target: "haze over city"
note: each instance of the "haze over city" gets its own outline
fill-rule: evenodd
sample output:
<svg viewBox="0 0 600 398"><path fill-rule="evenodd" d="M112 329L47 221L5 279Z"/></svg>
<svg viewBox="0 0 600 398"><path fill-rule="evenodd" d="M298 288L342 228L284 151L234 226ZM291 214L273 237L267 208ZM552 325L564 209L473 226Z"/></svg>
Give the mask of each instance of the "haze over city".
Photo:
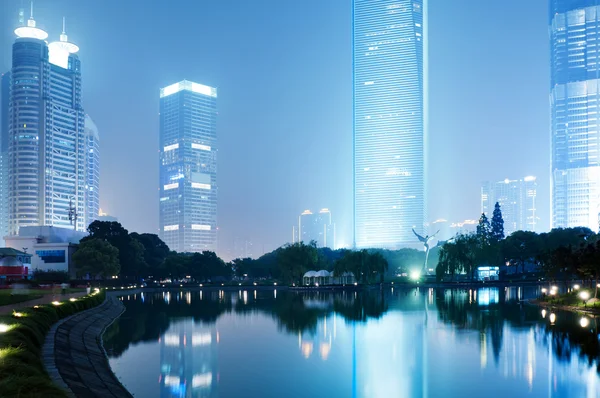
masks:
<svg viewBox="0 0 600 398"><path fill-rule="evenodd" d="M291 241L291 227L304 209L330 208L337 227L337 246L352 245L352 84L351 2L345 0L290 2L267 0L252 2L228 1L173 1L152 3L137 0L92 2L37 0L34 12L39 26L58 36L64 15L69 38L78 44L83 65L83 103L100 130L102 159L100 197L102 210L117 217L129 231L158 232L158 89L185 78L218 88L219 192L218 204L219 250L229 247L235 237L253 241L258 255ZM481 181L537 175L539 230L548 229L550 187L548 101L549 57L546 1L479 2L431 0L429 7L429 222L439 218L455 221L479 218ZM11 68L11 52L20 0L4 0L0 5L0 67L3 72Z"/></svg>

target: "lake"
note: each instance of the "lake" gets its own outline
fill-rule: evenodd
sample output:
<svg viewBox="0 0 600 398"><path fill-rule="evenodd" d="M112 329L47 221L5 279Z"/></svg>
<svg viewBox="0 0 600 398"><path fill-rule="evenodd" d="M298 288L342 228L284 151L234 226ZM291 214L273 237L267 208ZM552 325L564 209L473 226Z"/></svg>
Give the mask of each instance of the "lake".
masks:
<svg viewBox="0 0 600 398"><path fill-rule="evenodd" d="M539 294L538 287L486 288L470 289L396 288L390 286L367 291L319 291L297 292L284 290L244 288L239 290L177 290L131 294L121 297L127 310L104 334L104 343L112 369L127 389L137 397L370 397L510 397L600 397L598 324L596 319L566 312L549 313L535 306L517 302L518 298L533 298Z"/></svg>

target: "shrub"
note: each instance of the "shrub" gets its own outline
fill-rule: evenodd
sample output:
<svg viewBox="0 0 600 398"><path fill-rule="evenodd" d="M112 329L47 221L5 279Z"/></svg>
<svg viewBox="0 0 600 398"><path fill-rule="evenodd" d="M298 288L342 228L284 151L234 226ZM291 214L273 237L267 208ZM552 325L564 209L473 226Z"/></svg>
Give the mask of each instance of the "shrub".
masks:
<svg viewBox="0 0 600 398"><path fill-rule="evenodd" d="M21 317L7 316L0 317L0 323L8 325L8 330L0 334L0 396L31 397L66 397L66 393L54 384L46 372L42 360L42 349L46 335L54 323L61 319L76 313L96 306L103 302L106 294L101 293L83 297L72 302L67 300L59 305L50 304L38 306L21 311Z"/></svg>

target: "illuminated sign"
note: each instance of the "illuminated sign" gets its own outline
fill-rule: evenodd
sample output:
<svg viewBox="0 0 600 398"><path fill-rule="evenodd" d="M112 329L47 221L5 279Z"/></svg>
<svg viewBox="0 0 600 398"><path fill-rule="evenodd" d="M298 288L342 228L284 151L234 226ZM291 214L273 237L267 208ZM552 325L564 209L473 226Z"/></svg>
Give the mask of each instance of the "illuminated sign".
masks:
<svg viewBox="0 0 600 398"><path fill-rule="evenodd" d="M164 185L164 190L168 190L177 188L179 187L179 183L170 183L172 184L168 184Z"/></svg>
<svg viewBox="0 0 600 398"><path fill-rule="evenodd" d="M191 184L192 188L206 189L209 190L211 189L211 185L210 184L198 183L192 182Z"/></svg>
<svg viewBox="0 0 600 398"><path fill-rule="evenodd" d="M211 230L211 226L210 225L206 225L192 224L191 227L192 230Z"/></svg>
<svg viewBox="0 0 600 398"><path fill-rule="evenodd" d="M179 92L184 90L216 98L217 96L217 89L212 87L200 84L185 80L174 84L173 84L164 88L160 89L160 98L162 98Z"/></svg>
<svg viewBox="0 0 600 398"><path fill-rule="evenodd" d="M194 149L198 149L208 151L212 150L210 146L200 144L192 143L191 146Z"/></svg>
<svg viewBox="0 0 600 398"><path fill-rule="evenodd" d="M166 152L171 150L178 149L179 147L179 143L177 143L175 144L169 145L164 147L164 151Z"/></svg>

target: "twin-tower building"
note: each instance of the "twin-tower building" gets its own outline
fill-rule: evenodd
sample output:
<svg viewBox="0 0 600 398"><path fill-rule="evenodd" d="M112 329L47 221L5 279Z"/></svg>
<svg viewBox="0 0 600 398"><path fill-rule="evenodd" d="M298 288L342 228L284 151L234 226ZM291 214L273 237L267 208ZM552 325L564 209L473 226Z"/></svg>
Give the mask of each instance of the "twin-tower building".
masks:
<svg viewBox="0 0 600 398"><path fill-rule="evenodd" d="M98 129L84 111L82 96L82 66L77 54L79 48L68 39L63 19L63 32L54 40L50 40L47 32L37 26L32 9L30 18L15 30L16 39L12 48L12 67L10 71L2 75L0 156L2 169L0 184L0 225L2 236L18 234L20 228L30 226L54 226L84 231L97 216L99 209L99 140Z"/></svg>

